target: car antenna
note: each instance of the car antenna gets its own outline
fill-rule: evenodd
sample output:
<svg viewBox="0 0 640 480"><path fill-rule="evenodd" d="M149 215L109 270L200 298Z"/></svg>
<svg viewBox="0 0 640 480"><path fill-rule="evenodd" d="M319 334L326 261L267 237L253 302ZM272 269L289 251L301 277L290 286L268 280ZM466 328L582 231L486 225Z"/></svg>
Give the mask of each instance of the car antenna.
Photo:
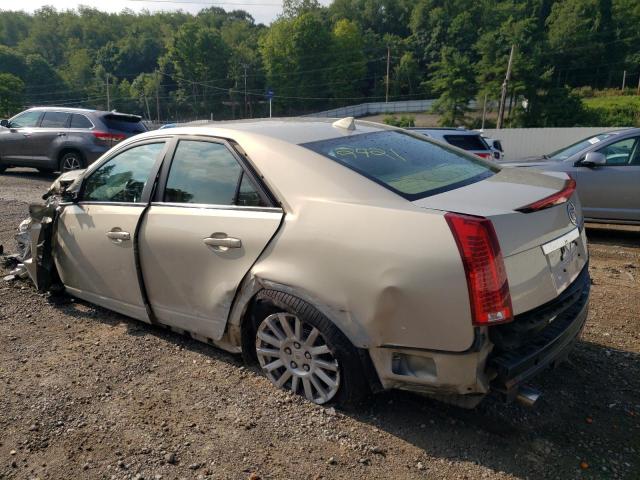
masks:
<svg viewBox="0 0 640 480"><path fill-rule="evenodd" d="M346 117L341 119L334 122L333 122L332 126L338 128L340 128L352 131L356 129L355 121L354 117Z"/></svg>

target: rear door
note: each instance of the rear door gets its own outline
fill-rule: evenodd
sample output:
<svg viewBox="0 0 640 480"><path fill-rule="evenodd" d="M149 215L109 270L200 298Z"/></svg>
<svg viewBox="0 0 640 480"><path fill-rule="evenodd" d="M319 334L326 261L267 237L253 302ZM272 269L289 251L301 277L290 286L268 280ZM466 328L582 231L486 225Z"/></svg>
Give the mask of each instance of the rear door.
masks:
<svg viewBox="0 0 640 480"><path fill-rule="evenodd" d="M636 136L619 140L597 150L606 156L607 162L604 166L592 168L581 166L576 167L578 191L584 210L585 216L589 218L608 220L627 221L640 221L640 137Z"/></svg>
<svg viewBox="0 0 640 480"><path fill-rule="evenodd" d="M131 145L117 152L87 175L83 182L78 203L66 205L59 217L56 232L55 262L62 281L68 291L75 296L143 321L150 321L140 288L134 248L139 221L148 203L156 176L168 142L160 138Z"/></svg>
<svg viewBox="0 0 640 480"><path fill-rule="evenodd" d="M29 140L34 153L34 159L46 166L50 166L49 160L55 161L58 149L57 146L65 142L68 134L71 114L63 112L53 111L45 111L39 127L34 130Z"/></svg>
<svg viewBox="0 0 640 480"><path fill-rule="evenodd" d="M153 312L161 323L185 329L208 338L219 339L223 335L230 308L238 286L276 232L283 216L282 210L272 204L267 193L260 185L250 167L226 142L196 137L180 138L170 161L163 166L159 189L141 226L139 242L141 265L146 289Z"/></svg>

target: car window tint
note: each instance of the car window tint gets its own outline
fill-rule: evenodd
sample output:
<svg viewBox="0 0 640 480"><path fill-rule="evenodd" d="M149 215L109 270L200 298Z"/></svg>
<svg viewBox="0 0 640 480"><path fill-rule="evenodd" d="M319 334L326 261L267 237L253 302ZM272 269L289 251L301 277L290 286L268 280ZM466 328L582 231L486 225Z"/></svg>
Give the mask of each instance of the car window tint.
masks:
<svg viewBox="0 0 640 480"><path fill-rule="evenodd" d="M184 140L179 142L172 163L168 178L164 196L165 202L229 205L233 204L242 169L233 154L223 144L201 141Z"/></svg>
<svg viewBox="0 0 640 480"><path fill-rule="evenodd" d="M70 126L72 128L85 129L89 129L93 127L93 125L88 118L83 115L77 114L73 114L72 117Z"/></svg>
<svg viewBox="0 0 640 480"><path fill-rule="evenodd" d="M91 174L87 180L84 189L83 200L90 201L123 202L130 202L139 203L146 183L149 177L152 168L164 146L163 142L134 147L114 157Z"/></svg>
<svg viewBox="0 0 640 480"><path fill-rule="evenodd" d="M618 141L598 150L601 153L606 156L606 164L614 166L617 165L625 165L629 164L634 152L634 147L639 137L633 137Z"/></svg>
<svg viewBox="0 0 640 480"><path fill-rule="evenodd" d="M102 117L102 120L109 130L114 130L128 134L133 135L147 131L146 127L139 118L132 116L113 114L108 114Z"/></svg>
<svg viewBox="0 0 640 480"><path fill-rule="evenodd" d="M487 150L488 147L479 135L444 135L445 140L450 144L462 149L467 150Z"/></svg>
<svg viewBox="0 0 640 480"><path fill-rule="evenodd" d="M243 172L242 178L238 192L237 205L242 206L258 206L260 207L267 206L263 200L256 187L247 174Z"/></svg>
<svg viewBox="0 0 640 480"><path fill-rule="evenodd" d="M43 128L65 128L69 119L70 114L61 112L55 112L47 111L44 115L40 127Z"/></svg>
<svg viewBox="0 0 640 480"><path fill-rule="evenodd" d="M304 144L303 146L323 155L359 173L410 200L414 200L469 184L493 175L500 168L473 156L436 144L421 136L419 137L405 132L394 130L348 136Z"/></svg>
<svg viewBox="0 0 640 480"><path fill-rule="evenodd" d="M28 111L30 112L25 112L17 116L10 121L11 128L22 128L20 127L28 128L37 126L39 120L42 112L36 111Z"/></svg>

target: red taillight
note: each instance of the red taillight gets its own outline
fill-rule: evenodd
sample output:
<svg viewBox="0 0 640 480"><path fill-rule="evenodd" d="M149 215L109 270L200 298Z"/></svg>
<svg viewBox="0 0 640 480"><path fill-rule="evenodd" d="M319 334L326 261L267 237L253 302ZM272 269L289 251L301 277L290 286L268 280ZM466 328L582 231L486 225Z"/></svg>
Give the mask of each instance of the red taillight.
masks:
<svg viewBox="0 0 640 480"><path fill-rule="evenodd" d="M477 156L483 158L487 158L487 159L492 157L491 153L476 153Z"/></svg>
<svg viewBox="0 0 640 480"><path fill-rule="evenodd" d="M96 138L101 140L108 141L112 141L117 142L125 139L127 137L123 134L117 134L106 132L98 131L94 131L93 134Z"/></svg>
<svg viewBox="0 0 640 480"><path fill-rule="evenodd" d="M576 187L576 183L573 178L569 178L566 182L562 190L556 193L530 204L517 209L515 210L524 213L530 213L552 207L567 202L571 197L575 191Z"/></svg>
<svg viewBox="0 0 640 480"><path fill-rule="evenodd" d="M466 275L472 314L473 324L477 326L484 326L509 322L513 320L513 313L511 299L505 267L499 243L492 222L486 218L450 213L446 213L445 217L456 241L463 263Z"/></svg>

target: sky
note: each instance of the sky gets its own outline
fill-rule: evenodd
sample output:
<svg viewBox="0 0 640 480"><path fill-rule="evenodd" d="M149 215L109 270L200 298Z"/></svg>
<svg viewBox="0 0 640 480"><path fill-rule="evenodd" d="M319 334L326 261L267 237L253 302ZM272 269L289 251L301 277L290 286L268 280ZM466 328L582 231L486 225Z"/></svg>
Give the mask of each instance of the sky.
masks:
<svg viewBox="0 0 640 480"><path fill-rule="evenodd" d="M282 0L157 0L52 0L45 1L36 0L0 0L0 10L20 10L31 12L43 6L48 5L52 6L59 10L73 9L83 5L110 12L118 12L127 8L137 12L146 9L150 11L166 11L181 10L196 13L201 9L210 6L219 6L226 10L241 9L249 12L254 18L256 22L268 24L275 19L282 9ZM328 5L332 0L320 0L321 4Z"/></svg>

